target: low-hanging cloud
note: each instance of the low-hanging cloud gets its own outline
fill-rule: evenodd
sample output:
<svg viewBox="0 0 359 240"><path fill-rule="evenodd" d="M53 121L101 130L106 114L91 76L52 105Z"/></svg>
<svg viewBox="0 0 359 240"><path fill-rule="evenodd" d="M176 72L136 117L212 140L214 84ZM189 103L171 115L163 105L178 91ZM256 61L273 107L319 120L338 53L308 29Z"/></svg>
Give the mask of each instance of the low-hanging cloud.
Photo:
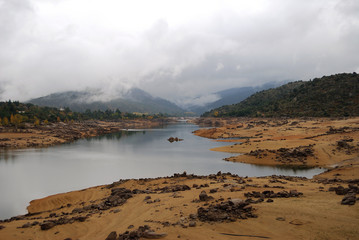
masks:
<svg viewBox="0 0 359 240"><path fill-rule="evenodd" d="M214 99L211 93L231 87L254 86L273 81L308 79L340 72L359 71L359 15L359 2L354 0L342 1L337 0L325 1L290 1L286 0L264 1L172 1L135 1L130 6L115 0L103 1L65 0L60 2L47 0L0 0L0 81L3 92L1 96L2 100L11 99L25 100L58 91L91 89L98 88L109 98L115 97L132 87L139 87L154 95L166 98L183 106L200 99L201 104Z"/></svg>

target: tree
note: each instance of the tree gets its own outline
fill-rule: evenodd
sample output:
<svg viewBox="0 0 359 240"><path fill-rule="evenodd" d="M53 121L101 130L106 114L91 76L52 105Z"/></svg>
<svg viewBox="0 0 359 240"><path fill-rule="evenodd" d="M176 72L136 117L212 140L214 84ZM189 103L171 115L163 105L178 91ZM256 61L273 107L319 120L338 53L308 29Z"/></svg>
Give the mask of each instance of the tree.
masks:
<svg viewBox="0 0 359 240"><path fill-rule="evenodd" d="M10 119L10 124L13 125L15 124L15 119L13 114L11 114Z"/></svg>
<svg viewBox="0 0 359 240"><path fill-rule="evenodd" d="M35 126L39 126L40 125L40 121L35 115L34 120L34 124Z"/></svg>
<svg viewBox="0 0 359 240"><path fill-rule="evenodd" d="M23 117L19 114L15 114L13 121L14 121L13 123L15 126L17 130L18 127L21 123L23 119Z"/></svg>
<svg viewBox="0 0 359 240"><path fill-rule="evenodd" d="M3 120L3 124L4 126L8 126L9 122L9 121L7 117L4 117Z"/></svg>

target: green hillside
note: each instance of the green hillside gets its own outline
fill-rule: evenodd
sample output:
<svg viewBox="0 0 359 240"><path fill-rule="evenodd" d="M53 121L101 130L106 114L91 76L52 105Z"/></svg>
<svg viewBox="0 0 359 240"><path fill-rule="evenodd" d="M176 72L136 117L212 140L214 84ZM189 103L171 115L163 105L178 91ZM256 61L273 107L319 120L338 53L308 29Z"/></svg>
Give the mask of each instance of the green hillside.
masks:
<svg viewBox="0 0 359 240"><path fill-rule="evenodd" d="M359 75L356 73L343 73L329 76L325 76L308 81L299 81L286 84L280 87L259 92L253 95L241 102L236 104L223 106L212 110L201 116L236 117L302 117L306 116L315 117L340 117L359 116Z"/></svg>
<svg viewBox="0 0 359 240"><path fill-rule="evenodd" d="M157 118L162 118L166 116L162 114L147 115L143 114L124 113L118 110L111 110L107 109L106 111L96 110L95 111L87 110L82 113L72 111L68 108L62 109L51 107L43 107L39 106L29 103L23 103L16 101L8 101L6 102L0 102L0 126L7 126L24 127L24 123L32 123L36 125L45 124L52 122L64 122L88 120L111 120L117 121L125 119L131 119L146 118L150 119Z"/></svg>

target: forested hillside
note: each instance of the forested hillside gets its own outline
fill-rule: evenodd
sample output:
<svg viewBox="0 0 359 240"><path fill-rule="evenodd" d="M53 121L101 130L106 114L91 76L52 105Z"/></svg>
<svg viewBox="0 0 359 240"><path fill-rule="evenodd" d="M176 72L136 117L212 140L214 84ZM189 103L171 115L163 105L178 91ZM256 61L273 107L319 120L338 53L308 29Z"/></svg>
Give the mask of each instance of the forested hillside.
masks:
<svg viewBox="0 0 359 240"><path fill-rule="evenodd" d="M289 83L277 88L262 91L254 94L240 103L220 107L203 114L203 116L233 116L240 117L244 116L253 117L302 117L306 116L317 117L338 117L359 116L359 75L356 73L343 73L329 76L325 76L308 81L299 81Z"/></svg>
<svg viewBox="0 0 359 240"><path fill-rule="evenodd" d="M103 111L99 110L94 111L88 110L82 113L74 112L68 108L62 109L51 107L42 107L29 103L21 103L17 101L8 101L6 102L0 102L0 125L6 126L10 126L21 127L25 123L32 123L36 125L45 124L52 122L65 122L87 120L91 119L98 120L116 120L125 119L146 118L150 119L157 118L161 118L165 116L161 114L152 115L129 113L123 113L117 109L116 111L110 110Z"/></svg>

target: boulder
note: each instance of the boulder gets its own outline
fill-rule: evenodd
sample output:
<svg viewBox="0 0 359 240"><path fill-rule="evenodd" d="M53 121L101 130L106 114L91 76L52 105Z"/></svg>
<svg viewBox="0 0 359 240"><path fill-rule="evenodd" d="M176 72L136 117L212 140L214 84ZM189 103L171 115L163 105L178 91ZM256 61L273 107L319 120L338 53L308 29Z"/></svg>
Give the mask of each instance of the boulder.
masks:
<svg viewBox="0 0 359 240"><path fill-rule="evenodd" d="M41 230L48 230L56 226L56 223L54 222L45 222L41 224L40 225Z"/></svg>
<svg viewBox="0 0 359 240"><path fill-rule="evenodd" d="M213 199L213 197L212 196L208 196L206 192L206 191L203 190L199 195L199 200L202 201L208 201Z"/></svg>
<svg viewBox="0 0 359 240"><path fill-rule="evenodd" d="M105 240L117 240L117 235L116 231L114 231L110 233Z"/></svg>
<svg viewBox="0 0 359 240"><path fill-rule="evenodd" d="M356 202L356 195L354 193L350 193L346 195L345 195L341 202L342 205L354 205Z"/></svg>

